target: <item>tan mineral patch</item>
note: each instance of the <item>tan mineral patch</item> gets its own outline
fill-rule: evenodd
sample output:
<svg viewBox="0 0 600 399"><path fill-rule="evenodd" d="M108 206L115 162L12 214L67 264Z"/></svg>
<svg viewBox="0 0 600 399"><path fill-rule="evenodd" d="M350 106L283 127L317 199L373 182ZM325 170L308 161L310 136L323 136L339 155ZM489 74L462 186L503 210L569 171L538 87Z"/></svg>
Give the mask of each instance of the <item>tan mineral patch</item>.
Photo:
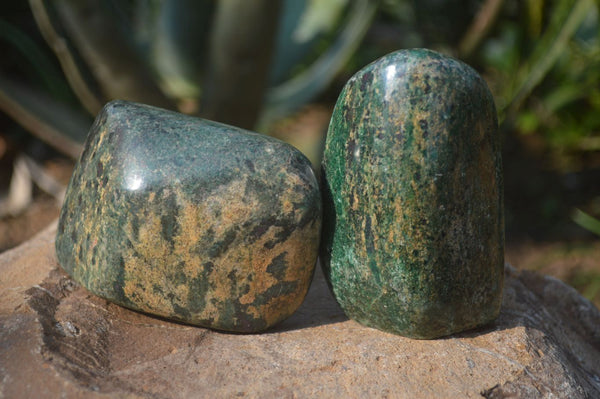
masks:
<svg viewBox="0 0 600 399"><path fill-rule="evenodd" d="M204 299L204 308L192 316L192 321L212 319L215 326L220 325L223 306L238 295L240 304L249 306L279 281L266 270L275 258L286 251L285 260L288 266L284 281L294 281L305 282L304 286L299 286L296 294L281 296L276 295L264 305L248 307L248 311L256 318L265 320L268 326L290 315L300 304L308 288L316 257L316 246L320 230L318 222L307 226L302 230L295 230L288 239L271 249L266 248L265 244L275 241L281 227L272 226L255 242L250 245L240 243L244 234L236 236L225 251L216 257L207 258L208 248L199 248L208 230L215 234L209 239L212 244L227 240L226 235L253 216L259 204L258 199L244 196L247 180L242 178L218 190L200 203L187 202L177 187L170 191L164 190L163 197L175 193L179 209L177 222L179 227L172 243L165 240L162 235L161 211L156 209L157 193L150 193L148 197L149 210L144 216L136 238L133 233L134 227L129 223L122 227L134 248L124 253L124 295L140 310L168 317L176 316L175 305L189 310L190 285L186 283L175 285L174 278L175 273L183 272L188 282L201 276L204 271L204 263L210 260L213 264L211 273L207 276L209 288ZM294 202L302 201L302 194L289 189L280 199L284 211L288 214L294 212ZM101 224L91 220L85 226L85 232L94 237L101 236ZM287 184L301 184L300 178L295 176ZM296 221L302 217L300 210L296 210ZM235 286L231 280L230 273L235 273ZM91 265L91 259L85 259L82 263ZM100 218L104 215L94 214L94 218ZM87 251L88 257L92 257L92 251ZM159 286L160 290L155 291L154 286ZM247 287L248 293L241 294ZM314 254L313 260L308 254ZM182 265L181 270L176 265Z"/></svg>
<svg viewBox="0 0 600 399"><path fill-rule="evenodd" d="M259 313L262 313L264 318L268 325L272 325L291 314L301 303L308 288L316 259L307 259L307 255L315 250L310 247L312 243L317 242L320 232L320 227L316 222L313 226L308 226L304 229L295 231L286 241L277 245L274 249L278 253L287 252L286 259L288 263L287 272L284 281L292 281L305 282L305 285L297 287L296 295L280 296L275 296L268 302L259 308Z"/></svg>
<svg viewBox="0 0 600 399"><path fill-rule="evenodd" d="M160 216L153 213L146 216L146 222L139 227L139 234L136 247L124 256L124 283L123 292L140 310L156 312L163 315L173 314L173 308L171 302L166 299L164 294L154 292L154 285L164 286L166 292L169 287L165 287L167 279L165 267L170 267L175 259L170 252L169 244L160 236L161 227Z"/></svg>

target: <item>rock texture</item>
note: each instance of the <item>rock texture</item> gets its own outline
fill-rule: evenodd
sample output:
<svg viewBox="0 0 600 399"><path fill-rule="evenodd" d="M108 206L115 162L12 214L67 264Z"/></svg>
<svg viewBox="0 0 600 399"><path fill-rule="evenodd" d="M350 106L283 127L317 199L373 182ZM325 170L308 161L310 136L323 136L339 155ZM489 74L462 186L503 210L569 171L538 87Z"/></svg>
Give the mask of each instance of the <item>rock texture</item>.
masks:
<svg viewBox="0 0 600 399"><path fill-rule="evenodd" d="M363 68L349 80L338 98L329 127L323 161L324 230L321 257L336 298L348 316L366 325L414 338L435 338L482 325L494 319L498 314L502 298L504 235L502 172L500 144L493 98L483 79L471 68L462 62L429 50L415 49L391 53Z"/></svg>
<svg viewBox="0 0 600 399"><path fill-rule="evenodd" d="M496 322L484 328L436 340L413 340L366 327L346 318L332 297L321 274L317 273L305 301L296 313L277 327L262 334L245 335L225 333L169 322L137 313L107 302L75 284L58 266L53 250L55 231L53 227L29 242L0 256L0 398L34 397L39 398L155 398L240 397L283 398L301 397L488 398L520 397L525 398L600 398L600 312L571 288L554 279L506 267L502 310Z"/></svg>
<svg viewBox="0 0 600 399"><path fill-rule="evenodd" d="M221 124L135 103L115 101L105 106L92 127L82 155L74 170L61 213L56 244L58 259L66 271L77 281L96 294L129 308L185 322L227 331L252 332L264 330L287 318L300 306L310 284L317 258L321 224L321 199L317 181L307 158L291 146L273 138Z"/></svg>

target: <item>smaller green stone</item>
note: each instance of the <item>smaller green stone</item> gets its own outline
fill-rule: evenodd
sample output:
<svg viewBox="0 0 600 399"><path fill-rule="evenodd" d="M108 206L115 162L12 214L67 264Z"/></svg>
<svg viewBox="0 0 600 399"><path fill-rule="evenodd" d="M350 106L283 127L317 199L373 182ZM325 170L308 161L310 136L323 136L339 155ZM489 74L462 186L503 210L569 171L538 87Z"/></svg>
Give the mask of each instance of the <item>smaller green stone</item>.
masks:
<svg viewBox="0 0 600 399"><path fill-rule="evenodd" d="M472 68L452 58L424 49L399 51L385 56L362 69L350 79L339 96L328 131L323 161L324 230L321 254L323 267L337 301L349 317L369 326L414 338L435 338L483 325L497 318L502 298L504 238L500 145L494 101L486 84Z"/></svg>
<svg viewBox="0 0 600 399"><path fill-rule="evenodd" d="M60 217L56 242L57 256L62 267L78 282L95 294L129 308L168 318L215 329L243 332L254 332L266 329L289 317L300 305L309 287L317 257L321 223L321 200L317 181L308 160L296 149L276 139L210 121L203 120L148 106L121 101L108 103L97 118L88 136L84 151L74 170Z"/></svg>

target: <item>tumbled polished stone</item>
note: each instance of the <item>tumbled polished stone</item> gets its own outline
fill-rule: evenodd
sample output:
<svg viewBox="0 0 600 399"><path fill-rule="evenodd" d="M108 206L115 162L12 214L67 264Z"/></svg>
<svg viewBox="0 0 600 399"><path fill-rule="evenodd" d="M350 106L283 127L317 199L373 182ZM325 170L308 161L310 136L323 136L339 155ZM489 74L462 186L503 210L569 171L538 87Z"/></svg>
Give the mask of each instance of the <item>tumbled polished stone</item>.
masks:
<svg viewBox="0 0 600 399"><path fill-rule="evenodd" d="M310 283L317 257L321 220L321 200L317 182L308 160L293 147L270 137L144 105L116 101L108 104L98 116L90 132L81 158L75 168L61 213L56 241L57 256L62 266L73 278L95 294L129 308L184 322L221 330L251 332L267 329L291 315L302 302Z"/></svg>
<svg viewBox="0 0 600 399"><path fill-rule="evenodd" d="M324 230L321 251L323 266L337 300L348 316L368 326L414 338L435 338L472 328L493 321L499 312L502 297L504 237L500 146L494 102L486 84L474 70L459 61L428 50L416 49L392 53L368 65L350 79L339 96L328 131L323 163Z"/></svg>

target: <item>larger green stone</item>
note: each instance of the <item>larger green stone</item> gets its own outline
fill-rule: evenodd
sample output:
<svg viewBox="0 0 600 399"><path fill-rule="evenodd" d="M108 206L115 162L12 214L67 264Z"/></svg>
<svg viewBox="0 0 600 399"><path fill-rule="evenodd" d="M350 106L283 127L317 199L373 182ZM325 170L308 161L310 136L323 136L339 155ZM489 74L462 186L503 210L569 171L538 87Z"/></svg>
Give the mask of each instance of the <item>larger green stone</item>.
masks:
<svg viewBox="0 0 600 399"><path fill-rule="evenodd" d="M117 101L108 104L97 118L89 134L84 151L74 171L61 213L56 241L58 259L65 270L77 281L94 293L129 308L206 327L230 331L251 332L263 330L287 318L299 307L309 287L317 257L321 218L321 202L318 184L309 162L299 151L281 141L232 127L138 104Z"/></svg>
<svg viewBox="0 0 600 399"><path fill-rule="evenodd" d="M368 326L414 338L435 338L475 327L490 322L498 315L502 297L504 248L501 157L496 115L493 99L485 83L475 71L461 62L429 50L417 49L392 53L368 65L349 80L338 99L328 132L323 162L324 232L321 255L324 269L337 300L348 316Z"/></svg>

